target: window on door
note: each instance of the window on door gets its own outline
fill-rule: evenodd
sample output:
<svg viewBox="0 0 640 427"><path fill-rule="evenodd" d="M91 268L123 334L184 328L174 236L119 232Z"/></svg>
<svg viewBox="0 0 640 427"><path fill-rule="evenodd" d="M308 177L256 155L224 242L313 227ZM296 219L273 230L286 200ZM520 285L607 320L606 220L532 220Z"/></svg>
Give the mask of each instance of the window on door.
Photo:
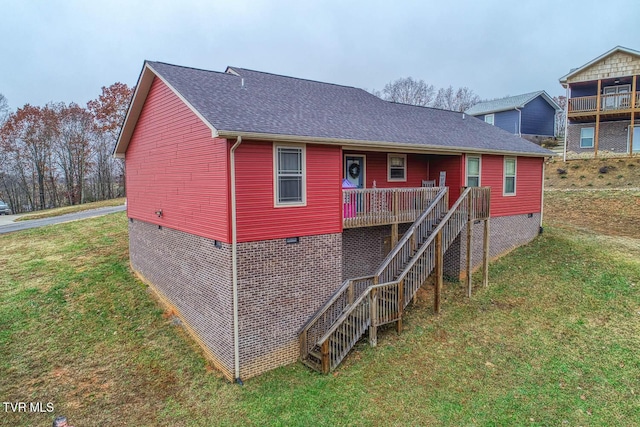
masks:
<svg viewBox="0 0 640 427"><path fill-rule="evenodd" d="M630 85L619 85L617 86L608 86L603 88L602 109L607 110L613 109L614 110L621 109L625 109L630 107L630 93L631 89Z"/></svg>
<svg viewBox="0 0 640 427"><path fill-rule="evenodd" d="M466 187L479 187L480 185L481 162L481 158L478 156L467 156L466 173Z"/></svg>

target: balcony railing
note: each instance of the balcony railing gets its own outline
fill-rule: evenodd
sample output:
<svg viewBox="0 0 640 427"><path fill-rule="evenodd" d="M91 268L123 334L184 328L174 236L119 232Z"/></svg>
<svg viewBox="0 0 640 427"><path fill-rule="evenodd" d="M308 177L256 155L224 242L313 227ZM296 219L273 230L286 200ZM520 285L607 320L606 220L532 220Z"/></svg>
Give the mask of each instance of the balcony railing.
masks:
<svg viewBox="0 0 640 427"><path fill-rule="evenodd" d="M611 94L601 95L600 106L600 112L610 112L627 111L631 109L632 93L621 93L617 94ZM583 97L569 98L568 110L570 114L591 113L595 113L597 109L597 96L587 96ZM640 109L640 91L636 95L635 110Z"/></svg>
<svg viewBox="0 0 640 427"><path fill-rule="evenodd" d="M367 189L343 189L343 228L363 227L398 223L413 222L426 208L435 197L440 189L439 187L421 187L415 188Z"/></svg>

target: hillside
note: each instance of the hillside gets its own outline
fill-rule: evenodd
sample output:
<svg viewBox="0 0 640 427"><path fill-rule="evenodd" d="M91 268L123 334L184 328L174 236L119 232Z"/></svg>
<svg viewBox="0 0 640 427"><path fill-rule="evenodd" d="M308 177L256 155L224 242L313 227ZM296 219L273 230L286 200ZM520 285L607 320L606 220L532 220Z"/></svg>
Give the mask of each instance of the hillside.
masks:
<svg viewBox="0 0 640 427"><path fill-rule="evenodd" d="M564 162L560 159L553 159L546 164L545 171L545 189L551 190L556 189L583 189L640 188L640 156L630 158L575 159Z"/></svg>

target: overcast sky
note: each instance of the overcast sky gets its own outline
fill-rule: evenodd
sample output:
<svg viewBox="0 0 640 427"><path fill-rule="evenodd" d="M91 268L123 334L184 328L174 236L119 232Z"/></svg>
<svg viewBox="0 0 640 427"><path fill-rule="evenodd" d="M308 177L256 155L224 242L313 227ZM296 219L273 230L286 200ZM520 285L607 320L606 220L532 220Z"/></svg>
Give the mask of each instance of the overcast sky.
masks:
<svg viewBox="0 0 640 427"><path fill-rule="evenodd" d="M370 1L184 0L125 1L71 0L0 0L0 90L13 110L26 104L43 105L50 101L76 102L83 105L100 94L101 87L117 82L135 85L145 59L219 71L224 71L227 65L369 89L382 89L386 83L401 77L411 76L437 86L468 86L484 99L544 90L553 96L565 93L557 81L560 77L618 45L640 50L640 1L563 1L559 0L515 1L484 0L480 1Z"/></svg>

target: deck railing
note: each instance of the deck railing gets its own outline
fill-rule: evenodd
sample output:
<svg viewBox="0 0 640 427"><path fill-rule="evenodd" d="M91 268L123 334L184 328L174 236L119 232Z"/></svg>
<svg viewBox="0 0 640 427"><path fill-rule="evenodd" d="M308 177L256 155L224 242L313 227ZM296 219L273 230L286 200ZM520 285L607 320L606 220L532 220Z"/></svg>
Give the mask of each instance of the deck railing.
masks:
<svg viewBox="0 0 640 427"><path fill-rule="evenodd" d="M377 345L377 327L384 324L401 320L404 309L427 278L436 267L437 262L442 269L442 255L456 238L467 222L489 217L489 208L490 188L467 188L414 255L410 259L400 274L392 281L384 283L376 283L367 287L352 303L348 305L317 343L320 349L321 364L317 369L326 374L337 367L368 328L370 344Z"/></svg>
<svg viewBox="0 0 640 427"><path fill-rule="evenodd" d="M608 112L622 110L627 110L631 109L632 93L621 93L617 94L611 94L601 95L600 106L600 111ZM597 96L589 96L570 98L568 101L568 110L570 114L575 113L595 113L597 110ZM635 109L640 109L640 91L636 95Z"/></svg>
<svg viewBox="0 0 640 427"><path fill-rule="evenodd" d="M383 225L398 223L412 222L421 215L435 197L440 189L439 187L421 187L417 188L363 189L343 189L343 228L350 228Z"/></svg>

